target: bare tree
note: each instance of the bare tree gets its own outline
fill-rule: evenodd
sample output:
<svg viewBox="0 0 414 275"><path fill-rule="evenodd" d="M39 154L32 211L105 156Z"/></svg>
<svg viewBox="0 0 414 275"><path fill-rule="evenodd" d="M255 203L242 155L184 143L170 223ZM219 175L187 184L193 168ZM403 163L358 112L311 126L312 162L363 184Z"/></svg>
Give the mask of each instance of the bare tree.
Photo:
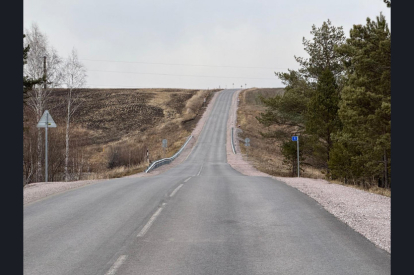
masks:
<svg viewBox="0 0 414 275"><path fill-rule="evenodd" d="M43 78L44 85L35 85L31 91L29 91L29 98L27 103L35 115L37 121L40 119L45 109L46 103L53 88L59 85L61 75L59 67L61 63L61 59L58 55L55 49L49 46L46 35L40 32L38 26L34 23L30 29L25 31L27 40L25 42L26 46L30 44L30 50L27 56L27 63L24 69L24 75L25 75L32 79L36 79ZM36 181L41 181L42 177L42 135L40 127L38 130L37 151L37 158ZM47 72L45 69L46 66Z"/></svg>
<svg viewBox="0 0 414 275"><path fill-rule="evenodd" d="M70 180L68 167L69 163L69 155L70 133L70 121L72 117L80 105L79 94L74 95L74 90L83 87L86 81L86 71L84 65L79 61L77 53L75 49L73 48L71 53L68 57L64 63L62 73L62 84L64 84L68 90L66 100L67 105L66 130L66 139L65 160L64 173L65 177L65 181Z"/></svg>

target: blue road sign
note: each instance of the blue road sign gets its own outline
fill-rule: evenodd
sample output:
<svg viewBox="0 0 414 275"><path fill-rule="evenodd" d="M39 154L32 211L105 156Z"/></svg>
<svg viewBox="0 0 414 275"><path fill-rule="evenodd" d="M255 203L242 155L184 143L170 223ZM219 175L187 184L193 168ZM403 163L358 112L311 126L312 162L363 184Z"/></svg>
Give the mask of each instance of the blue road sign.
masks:
<svg viewBox="0 0 414 275"><path fill-rule="evenodd" d="M292 136L292 141L297 141L298 140L298 136Z"/></svg>

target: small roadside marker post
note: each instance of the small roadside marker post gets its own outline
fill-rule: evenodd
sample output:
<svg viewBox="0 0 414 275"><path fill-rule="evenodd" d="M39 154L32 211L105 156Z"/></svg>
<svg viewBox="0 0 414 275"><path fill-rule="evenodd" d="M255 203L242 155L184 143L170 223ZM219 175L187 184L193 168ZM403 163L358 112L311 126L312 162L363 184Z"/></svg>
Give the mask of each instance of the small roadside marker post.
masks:
<svg viewBox="0 0 414 275"><path fill-rule="evenodd" d="M249 138L245 138L246 153L246 156L248 160L248 147L250 147L250 139Z"/></svg>
<svg viewBox="0 0 414 275"><path fill-rule="evenodd" d="M167 139L163 139L162 141L162 145L164 154L164 159L165 157L165 153L167 146Z"/></svg>
<svg viewBox="0 0 414 275"><path fill-rule="evenodd" d="M55 123L48 110L45 110L37 125L37 128L45 128L45 182L48 182L48 128L51 127L57 127Z"/></svg>
<svg viewBox="0 0 414 275"><path fill-rule="evenodd" d="M297 143L297 162L298 164L297 163L298 168L297 166L298 173L298 177L300 177L299 159L299 137L297 136L292 136L292 141L296 141Z"/></svg>

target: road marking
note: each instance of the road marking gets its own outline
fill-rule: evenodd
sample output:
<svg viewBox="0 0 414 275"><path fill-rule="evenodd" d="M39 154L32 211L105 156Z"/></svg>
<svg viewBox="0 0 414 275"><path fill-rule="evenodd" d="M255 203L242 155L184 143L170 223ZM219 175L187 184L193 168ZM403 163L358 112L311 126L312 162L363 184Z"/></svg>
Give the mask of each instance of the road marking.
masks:
<svg viewBox="0 0 414 275"><path fill-rule="evenodd" d="M143 237L150 227L162 210L165 204L164 202L160 208L156 211L147 223L142 229L137 236L138 237Z"/></svg>
<svg viewBox="0 0 414 275"><path fill-rule="evenodd" d="M119 256L115 263L112 266L105 275L112 275L116 274L116 272L122 264L123 264L127 257L127 255L123 255Z"/></svg>
<svg viewBox="0 0 414 275"><path fill-rule="evenodd" d="M204 165L202 165L197 175L198 176L199 176L202 170L203 166Z"/></svg>
<svg viewBox="0 0 414 275"><path fill-rule="evenodd" d="M188 178L183 182L186 182L190 179L192 178L190 177Z"/></svg>
<svg viewBox="0 0 414 275"><path fill-rule="evenodd" d="M170 195L170 197L173 197L178 190L184 185L182 184L180 184Z"/></svg>

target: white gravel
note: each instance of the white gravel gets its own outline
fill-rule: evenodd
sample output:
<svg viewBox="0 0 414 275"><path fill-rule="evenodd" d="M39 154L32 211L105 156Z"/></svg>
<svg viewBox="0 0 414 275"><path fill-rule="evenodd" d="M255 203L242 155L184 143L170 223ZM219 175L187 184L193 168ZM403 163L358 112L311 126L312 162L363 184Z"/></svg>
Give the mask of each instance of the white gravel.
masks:
<svg viewBox="0 0 414 275"><path fill-rule="evenodd" d="M32 183L24 186L23 191L23 204L25 205L32 202L42 199L46 197L72 189L78 188L83 186L105 180L81 180L83 181L63 182L44 182Z"/></svg>
<svg viewBox="0 0 414 275"><path fill-rule="evenodd" d="M297 189L313 198L319 203L329 212L358 232L379 247L391 254L391 199L387 197L370 193L360 190L336 184L332 184L324 180L318 179L299 178L273 177ZM41 199L48 196L97 182L103 180L85 180L83 181L67 182L33 183L25 186L23 190L23 201L24 205ZM253 176L271 176L257 170L249 163L243 159L238 146L238 142L236 139L236 151L239 154L233 154L230 141L231 133L231 127L236 128L237 97L240 91L234 94L233 101L229 116L227 135L227 161L233 168L243 174ZM180 163L190 154L191 150L195 143L213 106L218 93L216 93L193 132L194 139L190 142L182 153L173 163L161 167L148 174L140 173L128 177L138 177L149 176L161 173Z"/></svg>
<svg viewBox="0 0 414 275"><path fill-rule="evenodd" d="M300 178L278 177L274 177L257 170L250 163L243 159L238 143L238 139L235 136L236 154L233 153L231 147L231 127L236 128L237 103L238 91L234 95L229 115L227 137L227 161L234 169L245 175L252 176L262 176L271 177L283 182L295 188L313 198L329 212L365 237L372 242L378 247L390 253L391 253L391 198L384 196L370 193L362 190L331 183L325 180L319 179Z"/></svg>

